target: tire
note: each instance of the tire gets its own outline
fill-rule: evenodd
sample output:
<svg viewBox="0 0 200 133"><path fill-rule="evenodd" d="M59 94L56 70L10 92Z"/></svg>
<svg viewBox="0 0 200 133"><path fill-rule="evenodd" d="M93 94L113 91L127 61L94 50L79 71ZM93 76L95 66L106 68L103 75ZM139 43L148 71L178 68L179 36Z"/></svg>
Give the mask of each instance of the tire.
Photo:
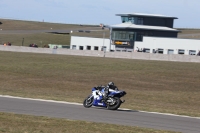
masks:
<svg viewBox="0 0 200 133"><path fill-rule="evenodd" d="M120 107L121 103L121 102L120 98L116 97L112 98L117 102L113 105L108 104L108 109L111 110L116 110Z"/></svg>
<svg viewBox="0 0 200 133"><path fill-rule="evenodd" d="M83 106L86 108L90 108L91 107L93 103L94 97L88 96L83 102ZM91 99L88 98L92 97L91 98ZM89 100L88 101L88 99L89 99Z"/></svg>

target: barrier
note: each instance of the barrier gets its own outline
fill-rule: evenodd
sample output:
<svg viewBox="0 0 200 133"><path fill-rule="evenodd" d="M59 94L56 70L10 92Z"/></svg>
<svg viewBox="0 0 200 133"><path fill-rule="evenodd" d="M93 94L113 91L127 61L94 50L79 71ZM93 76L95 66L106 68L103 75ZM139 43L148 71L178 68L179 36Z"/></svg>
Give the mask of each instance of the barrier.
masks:
<svg viewBox="0 0 200 133"><path fill-rule="evenodd" d="M175 55L155 54L149 53L131 52L107 52L91 50L80 50L64 49L60 48L56 49L46 48L38 48L19 46L2 46L4 45L0 46L0 51L4 51L21 52L39 53L52 54L57 54L68 55L87 56L100 57L104 57L104 53L106 58L116 58L133 59L152 60L166 61L170 61L187 62L195 62L200 63L200 56L190 55Z"/></svg>

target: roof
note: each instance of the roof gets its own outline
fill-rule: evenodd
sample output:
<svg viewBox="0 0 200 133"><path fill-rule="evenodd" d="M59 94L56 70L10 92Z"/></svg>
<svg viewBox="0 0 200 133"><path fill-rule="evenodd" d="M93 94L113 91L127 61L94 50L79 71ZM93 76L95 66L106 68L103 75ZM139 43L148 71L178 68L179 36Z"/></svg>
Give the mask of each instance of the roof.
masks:
<svg viewBox="0 0 200 133"><path fill-rule="evenodd" d="M116 16L138 16L151 17L165 18L179 19L176 17L167 16L163 15L157 14L152 14L138 13L123 13L121 14L116 14Z"/></svg>
<svg viewBox="0 0 200 133"><path fill-rule="evenodd" d="M130 23L120 23L122 24L112 25L111 24L111 28L118 29L139 29L152 30L156 30L167 31L171 31L178 32L180 31L172 28L157 26L153 26L141 25L137 25Z"/></svg>

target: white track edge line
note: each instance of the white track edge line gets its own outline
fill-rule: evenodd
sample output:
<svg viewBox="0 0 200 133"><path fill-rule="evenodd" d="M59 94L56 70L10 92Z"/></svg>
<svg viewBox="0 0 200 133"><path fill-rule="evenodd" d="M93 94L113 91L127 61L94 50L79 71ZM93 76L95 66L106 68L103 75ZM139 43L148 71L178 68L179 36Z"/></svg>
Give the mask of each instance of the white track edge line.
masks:
<svg viewBox="0 0 200 133"><path fill-rule="evenodd" d="M83 104L72 102L61 101L51 100L39 99L29 98L19 97L7 95L0 95L0 97L10 98L17 99L22 99L26 100L39 101L47 102L58 103L68 104L77 105L81 105ZM167 113L153 112L144 111L136 110L139 112L145 113L156 114L167 115L171 116L184 117L189 118L200 119L200 117L194 117L182 115L179 115ZM123 108L119 108L122 110L132 111L130 110L132 109Z"/></svg>

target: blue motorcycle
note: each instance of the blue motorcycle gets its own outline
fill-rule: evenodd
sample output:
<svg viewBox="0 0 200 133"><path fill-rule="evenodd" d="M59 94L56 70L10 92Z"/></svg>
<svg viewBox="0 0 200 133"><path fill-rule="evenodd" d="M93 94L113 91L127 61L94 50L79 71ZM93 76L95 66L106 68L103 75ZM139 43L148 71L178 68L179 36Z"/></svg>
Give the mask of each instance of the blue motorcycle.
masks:
<svg viewBox="0 0 200 133"><path fill-rule="evenodd" d="M108 92L108 97L107 95L106 100L104 97L106 89L106 87L104 86L99 86L97 87L93 87L92 90L92 94L87 97L83 102L83 106L86 108L90 108L92 106L102 107L106 108L110 110L116 110L120 107L121 103L125 102L125 100L122 101L120 98L124 96L125 94L126 96L126 92L124 91L108 89L107 88Z"/></svg>

